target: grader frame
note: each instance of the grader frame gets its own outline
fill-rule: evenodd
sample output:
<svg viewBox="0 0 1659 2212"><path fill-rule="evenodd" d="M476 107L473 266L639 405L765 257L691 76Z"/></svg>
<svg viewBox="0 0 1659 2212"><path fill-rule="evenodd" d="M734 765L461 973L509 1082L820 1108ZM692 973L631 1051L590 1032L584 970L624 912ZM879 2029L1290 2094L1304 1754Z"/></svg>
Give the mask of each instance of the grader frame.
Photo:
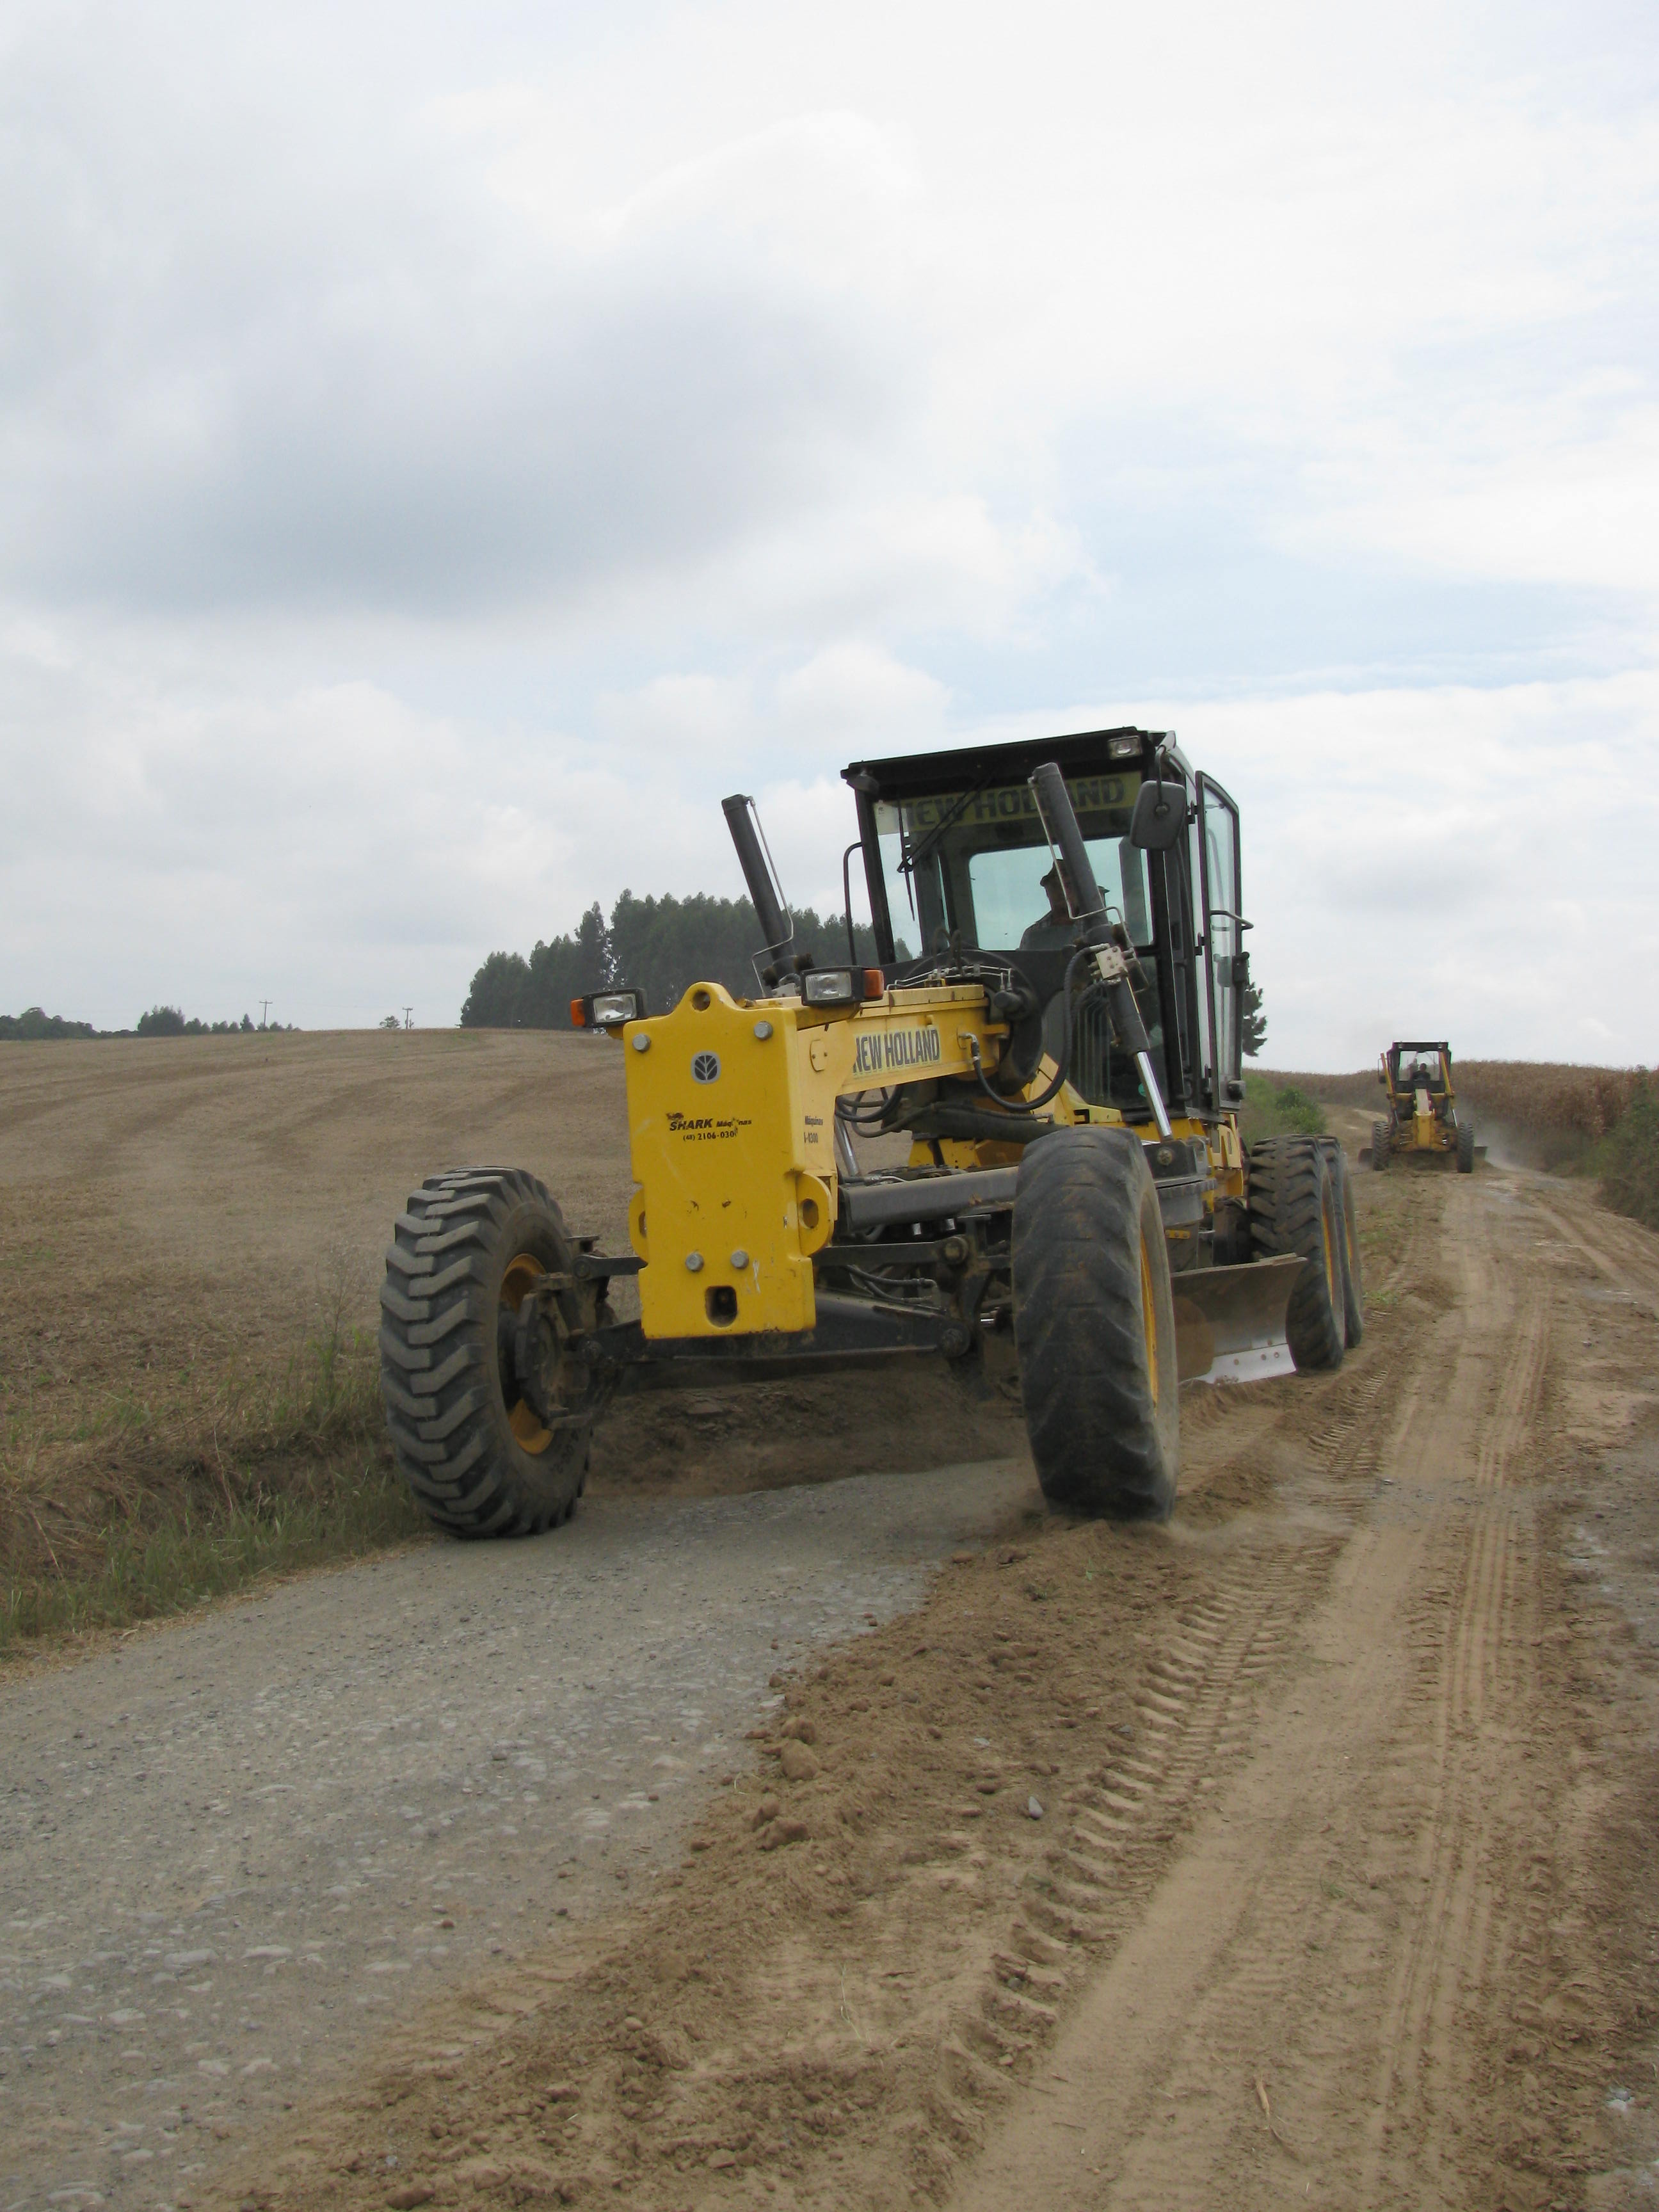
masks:
<svg viewBox="0 0 1659 2212"><path fill-rule="evenodd" d="M1167 1513L1175 1496L1180 1383L1336 1364L1364 1326L1358 1248L1341 1152L1329 1139L1276 1139L1245 1155L1237 1130L1243 954L1237 809L1218 783L1192 769L1169 734L1121 729L850 766L878 964L830 966L798 943L750 799L735 794L724 806L763 938L752 996L700 981L654 1016L624 987L576 1003L572 1018L621 1042L634 1176L627 1255L604 1255L569 1233L550 1194L520 1170L450 1170L411 1196L389 1257L381 1340L386 1407L399 1464L435 1519L461 1533L526 1532L566 1517L582 1485L592 1426L614 1391L938 1356L972 1376L994 1337L1013 1337L1038 1474L1054 1502L1113 1513ZM861 1164L859 1146L894 1136L908 1140L903 1164ZM617 1318L611 1288L633 1276L640 1317ZM922 948L907 957L894 927L898 901Z"/></svg>
<svg viewBox="0 0 1659 2212"><path fill-rule="evenodd" d="M1388 1115L1373 1124L1370 1150L1371 1166L1378 1172L1401 1158L1452 1162L1459 1173L1470 1174L1486 1148L1477 1145L1473 1124L1457 1115L1450 1046L1444 1041L1396 1040L1380 1055L1378 1078L1388 1096Z"/></svg>

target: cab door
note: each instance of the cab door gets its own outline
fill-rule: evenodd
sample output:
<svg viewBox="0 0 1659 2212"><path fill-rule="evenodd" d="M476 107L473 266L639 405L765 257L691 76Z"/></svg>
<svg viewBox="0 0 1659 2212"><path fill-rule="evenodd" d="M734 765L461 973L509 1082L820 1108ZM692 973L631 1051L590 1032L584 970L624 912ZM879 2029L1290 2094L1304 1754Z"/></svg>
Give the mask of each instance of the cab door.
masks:
<svg viewBox="0 0 1659 2212"><path fill-rule="evenodd" d="M1237 807L1214 779L1201 774L1198 776L1198 842L1204 923L1204 977L1211 1049L1206 1086L1213 1109L1223 1112L1242 1100L1243 993L1248 981L1248 962L1243 947L1244 922L1241 909L1241 844Z"/></svg>

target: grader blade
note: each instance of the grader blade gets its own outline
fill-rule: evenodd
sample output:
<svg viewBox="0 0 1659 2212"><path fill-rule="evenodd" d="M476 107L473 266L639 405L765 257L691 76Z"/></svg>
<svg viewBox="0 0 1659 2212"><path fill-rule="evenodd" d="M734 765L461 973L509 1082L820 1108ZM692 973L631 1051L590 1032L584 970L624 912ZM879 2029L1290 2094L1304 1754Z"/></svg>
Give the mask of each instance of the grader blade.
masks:
<svg viewBox="0 0 1659 2212"><path fill-rule="evenodd" d="M1176 1274L1172 1281L1179 1375L1182 1382L1256 1381L1294 1370L1286 1336L1286 1313L1291 1294L1306 1262L1294 1255L1233 1266L1194 1269Z"/></svg>

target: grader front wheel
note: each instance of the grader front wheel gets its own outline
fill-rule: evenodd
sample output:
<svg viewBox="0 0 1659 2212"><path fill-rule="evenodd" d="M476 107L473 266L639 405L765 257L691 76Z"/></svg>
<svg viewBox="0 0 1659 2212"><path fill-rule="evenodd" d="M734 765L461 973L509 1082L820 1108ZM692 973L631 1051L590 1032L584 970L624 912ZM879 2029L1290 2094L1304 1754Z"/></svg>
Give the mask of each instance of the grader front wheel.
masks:
<svg viewBox="0 0 1659 2212"><path fill-rule="evenodd" d="M1326 1145L1327 1164L1335 1187L1346 1349L1352 1350L1363 1340L1364 1326L1364 1300L1362 1264L1352 1177L1341 1144L1332 1139Z"/></svg>
<svg viewBox="0 0 1659 2212"><path fill-rule="evenodd" d="M1179 1434L1179 1386L1168 1253L1157 1193L1139 1141L1127 1130L1082 1127L1058 1131L1026 1150L1017 1182L1012 1241L1015 1332L1028 1432L1041 1487L1053 1504L1117 1517L1168 1517L1176 1496Z"/></svg>
<svg viewBox="0 0 1659 2212"><path fill-rule="evenodd" d="M540 1182L520 1170L476 1168L432 1176L409 1200L386 1258L380 1338L383 1397L395 1458L424 1511L440 1526L462 1535L537 1534L568 1518L586 1482L592 1414L598 1410L577 1389L568 1407L537 1406L520 1372L521 1307L544 1276L573 1271L576 1249L556 1205Z"/></svg>

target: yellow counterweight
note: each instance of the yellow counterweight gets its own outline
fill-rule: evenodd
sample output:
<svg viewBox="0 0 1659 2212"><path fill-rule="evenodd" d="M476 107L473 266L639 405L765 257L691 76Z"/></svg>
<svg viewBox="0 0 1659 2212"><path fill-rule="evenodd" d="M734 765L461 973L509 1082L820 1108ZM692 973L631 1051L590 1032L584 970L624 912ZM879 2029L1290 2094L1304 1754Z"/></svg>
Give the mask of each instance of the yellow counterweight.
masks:
<svg viewBox="0 0 1659 2212"><path fill-rule="evenodd" d="M963 985L892 989L878 999L844 1006L811 1006L793 998L736 1001L717 983L696 983L669 1014L628 1024L623 1031L634 1189L629 1216L630 1241L645 1264L638 1278L644 1334L657 1339L811 1329L816 1320L811 1257L830 1238L836 1219L835 1101L851 1093L973 1073L975 1049L987 1071L996 1066L1007 1029L990 1018L983 988Z"/></svg>

